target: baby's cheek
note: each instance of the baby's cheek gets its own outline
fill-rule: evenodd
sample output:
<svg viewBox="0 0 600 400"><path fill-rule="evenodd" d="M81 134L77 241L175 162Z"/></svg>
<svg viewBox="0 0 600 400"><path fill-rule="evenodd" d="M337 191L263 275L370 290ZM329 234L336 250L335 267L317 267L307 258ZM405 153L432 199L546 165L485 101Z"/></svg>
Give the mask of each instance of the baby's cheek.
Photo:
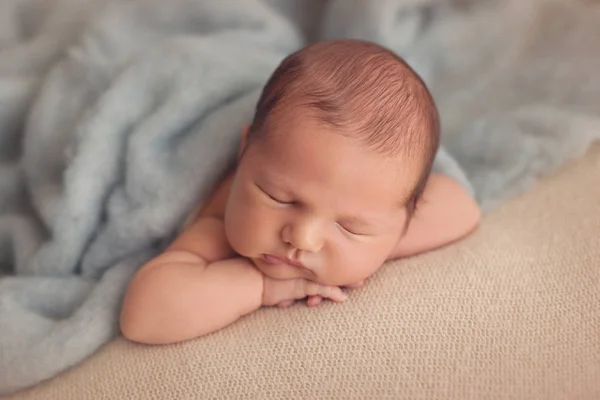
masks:
<svg viewBox="0 0 600 400"><path fill-rule="evenodd" d="M231 247L238 253L242 255L248 255L250 244L246 239L250 237L247 232L248 221L246 220L244 210L240 208L237 204L230 204L226 210L224 219L225 225L225 231L227 239Z"/></svg>
<svg viewBox="0 0 600 400"><path fill-rule="evenodd" d="M376 248L366 248L354 249L354 251L349 251L347 260L343 269L346 276L347 283L352 284L368 278L376 272L383 264L387 256L380 248L374 247Z"/></svg>
<svg viewBox="0 0 600 400"><path fill-rule="evenodd" d="M375 259L371 257L365 259L363 263L355 264L355 267L353 271L353 275L350 283L355 283L359 281L364 280L368 278L374 274L382 265L382 263L379 259Z"/></svg>
<svg viewBox="0 0 600 400"><path fill-rule="evenodd" d="M264 223L261 223L261 218L260 211L249 202L233 202L226 211L225 218L225 229L227 238L232 248L239 254L249 257L253 257L262 253L265 249L262 249L261 230L264 229Z"/></svg>

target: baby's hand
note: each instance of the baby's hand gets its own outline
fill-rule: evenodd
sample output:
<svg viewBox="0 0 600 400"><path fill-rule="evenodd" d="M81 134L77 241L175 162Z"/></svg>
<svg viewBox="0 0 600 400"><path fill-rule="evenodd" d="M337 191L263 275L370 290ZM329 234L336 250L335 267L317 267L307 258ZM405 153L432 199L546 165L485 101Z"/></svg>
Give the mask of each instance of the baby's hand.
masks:
<svg viewBox="0 0 600 400"><path fill-rule="evenodd" d="M309 296L306 302L309 307L314 307L319 305L323 301L323 297L319 295L311 295L313 296ZM363 280L360 281L353 284L343 286L346 288L351 289L359 288L363 286L365 281Z"/></svg>
<svg viewBox="0 0 600 400"><path fill-rule="evenodd" d="M323 298L337 302L341 302L345 301L347 297L340 287L334 286L326 286L307 280L301 278L286 280L278 280L263 276L263 287L262 306L271 306L286 307L290 306L297 300L309 297L307 304L310 306L319 304ZM311 304L311 299L320 298L317 304Z"/></svg>

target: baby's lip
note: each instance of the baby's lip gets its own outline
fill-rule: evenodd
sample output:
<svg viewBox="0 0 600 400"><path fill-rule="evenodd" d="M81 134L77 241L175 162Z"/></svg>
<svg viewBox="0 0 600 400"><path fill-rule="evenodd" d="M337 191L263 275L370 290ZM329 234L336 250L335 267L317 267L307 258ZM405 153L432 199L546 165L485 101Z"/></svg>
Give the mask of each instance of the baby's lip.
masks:
<svg viewBox="0 0 600 400"><path fill-rule="evenodd" d="M280 263L291 265L300 268L307 269L300 261L294 260L291 259L287 257L283 257L269 254L264 254L263 256L263 260L268 263L271 264L282 264Z"/></svg>

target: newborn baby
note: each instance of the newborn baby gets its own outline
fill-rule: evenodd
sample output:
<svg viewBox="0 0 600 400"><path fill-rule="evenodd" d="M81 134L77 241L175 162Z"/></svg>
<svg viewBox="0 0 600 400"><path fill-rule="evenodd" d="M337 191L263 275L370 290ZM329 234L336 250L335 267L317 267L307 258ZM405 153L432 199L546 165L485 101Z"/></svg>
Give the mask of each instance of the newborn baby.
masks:
<svg viewBox="0 0 600 400"><path fill-rule="evenodd" d="M359 286L388 260L418 254L453 242L471 232L478 224L480 212L476 203L459 184L444 176L430 173L439 142L439 120L434 102L424 83L404 61L388 50L373 43L351 40L332 40L311 45L287 57L278 67L265 86L252 122L243 132L236 168L219 185L191 222L165 251L142 267L134 277L125 295L120 322L123 335L133 341L156 344L178 342L210 333L263 306L288 306L303 298L312 307L326 299L340 303L347 298L342 288Z"/></svg>

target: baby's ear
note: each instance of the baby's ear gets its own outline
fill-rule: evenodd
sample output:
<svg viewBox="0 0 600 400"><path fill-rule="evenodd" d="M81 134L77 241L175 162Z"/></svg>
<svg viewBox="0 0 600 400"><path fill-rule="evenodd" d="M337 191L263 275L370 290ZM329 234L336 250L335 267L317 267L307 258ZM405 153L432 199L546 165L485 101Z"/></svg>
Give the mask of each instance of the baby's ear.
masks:
<svg viewBox="0 0 600 400"><path fill-rule="evenodd" d="M246 146L247 142L247 137L249 130L249 125L245 123L242 127L242 130L240 144L238 151L238 158L240 158Z"/></svg>

